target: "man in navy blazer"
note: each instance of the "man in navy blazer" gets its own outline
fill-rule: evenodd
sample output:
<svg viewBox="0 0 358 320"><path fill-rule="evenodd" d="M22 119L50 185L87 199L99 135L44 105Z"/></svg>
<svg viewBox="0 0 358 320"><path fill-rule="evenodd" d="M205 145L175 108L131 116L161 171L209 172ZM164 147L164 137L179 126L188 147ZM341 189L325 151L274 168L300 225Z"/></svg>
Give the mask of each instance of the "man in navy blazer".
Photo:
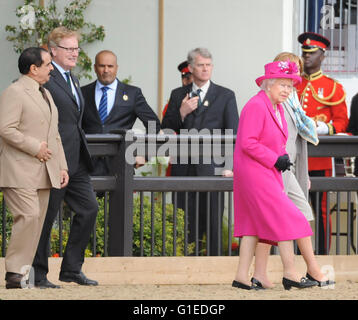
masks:
<svg viewBox="0 0 358 320"><path fill-rule="evenodd" d="M160 132L160 122L158 118L146 101L140 88L123 83L116 78L118 69L117 58L113 52L108 50L103 50L96 54L94 68L97 76L97 80L81 88L85 101L85 108L82 125L84 131L88 134L110 133L111 130L118 129L131 129L138 117L141 120L148 132L149 123L152 122L151 126L156 129L154 133ZM94 169L90 175L108 175L109 170L107 158L99 157L93 157ZM137 158L137 167L144 162L139 163L141 158Z"/></svg>
<svg viewBox="0 0 358 320"><path fill-rule="evenodd" d="M194 129L201 130L206 129L212 133L219 129L223 135L226 129L231 129L231 133L235 135L237 130L238 122L238 113L236 100L234 92L221 86L217 85L210 80L213 66L212 61L212 56L208 50L204 48L198 48L189 52L188 57L189 70L193 76L193 83L173 90L171 94L168 107L162 122L162 129L170 128L179 134L184 130L187 135L189 130ZM198 164L190 159L188 163L180 163L180 157L177 164L172 164L171 176L210 176L218 174L218 170L222 176L232 176L232 168L221 168L212 158L211 163L207 163L200 159ZM210 255L220 255L219 236L218 227L221 225L218 220L222 218L223 208L223 193L219 197L219 192L211 192L210 197L210 235L209 239L210 243ZM196 225L196 216L195 211L196 205L195 192L189 192L188 208L189 234L188 241L191 242L195 241ZM206 193L200 193L199 202L199 217L198 234L199 240L202 240L204 234L207 230L207 198ZM184 209L185 207L185 197L183 193L178 193L178 207Z"/></svg>
<svg viewBox="0 0 358 320"><path fill-rule="evenodd" d="M69 182L66 188L60 189L51 189L50 198L45 220L33 265L35 272L35 286L42 288L57 288L58 286L48 281L47 277L48 269L48 256L51 230L63 200L67 203L71 210L75 213L61 266L59 281L74 282L81 285L98 285L97 281L89 279L82 272L85 250L88 244L96 220L98 205L90 179L89 172L92 168L92 163L85 136L81 126L84 107L84 101L80 88L78 79L69 71L76 66L79 50L78 41L79 37L77 33L64 27L57 27L49 34L48 45L54 69L51 73L51 78L45 85L46 89L50 91L58 111L59 119L58 129L60 134L68 166Z"/></svg>

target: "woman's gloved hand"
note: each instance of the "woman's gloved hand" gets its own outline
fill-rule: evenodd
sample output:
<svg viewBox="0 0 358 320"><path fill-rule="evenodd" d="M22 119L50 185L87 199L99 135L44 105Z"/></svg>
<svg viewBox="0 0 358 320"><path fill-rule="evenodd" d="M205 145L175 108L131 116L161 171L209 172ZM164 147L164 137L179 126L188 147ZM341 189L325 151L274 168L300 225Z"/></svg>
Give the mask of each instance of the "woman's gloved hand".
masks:
<svg viewBox="0 0 358 320"><path fill-rule="evenodd" d="M290 161L288 154L285 154L279 157L278 158L274 166L280 171L285 172L283 171L290 170L290 166L294 165Z"/></svg>

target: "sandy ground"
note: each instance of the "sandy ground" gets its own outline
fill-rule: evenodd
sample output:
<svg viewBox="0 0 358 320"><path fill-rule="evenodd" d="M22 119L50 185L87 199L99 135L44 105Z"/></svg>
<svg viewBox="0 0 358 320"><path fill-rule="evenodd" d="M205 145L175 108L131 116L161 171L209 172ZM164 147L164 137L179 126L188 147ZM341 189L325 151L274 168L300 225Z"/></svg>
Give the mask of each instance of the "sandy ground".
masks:
<svg viewBox="0 0 358 320"><path fill-rule="evenodd" d="M289 291L285 291L281 284L276 284L275 288L268 290L254 291L249 291L232 288L230 285L122 285L110 286L84 287L71 284L63 284L60 289L22 289L8 290L0 286L0 299L3 300L354 300L358 301L358 282L345 281L334 285L334 288L327 288L325 289L317 287L301 290L293 288Z"/></svg>

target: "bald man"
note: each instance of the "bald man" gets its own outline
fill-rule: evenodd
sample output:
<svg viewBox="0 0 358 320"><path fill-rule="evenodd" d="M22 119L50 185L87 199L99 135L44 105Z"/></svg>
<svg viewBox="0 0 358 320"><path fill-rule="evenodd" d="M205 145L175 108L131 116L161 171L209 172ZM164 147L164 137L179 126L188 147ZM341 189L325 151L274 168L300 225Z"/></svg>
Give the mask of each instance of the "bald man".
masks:
<svg viewBox="0 0 358 320"><path fill-rule="evenodd" d="M116 56L112 51L106 50L98 52L95 58L94 70L97 76L97 80L81 88L85 101L85 108L82 125L84 131L88 134L97 134L108 133L112 130L117 129L131 129L138 117L148 131L149 123L151 120L156 129L157 134L160 129L160 122L158 118L146 101L140 88L123 83L117 79L118 65ZM108 163L108 159L101 157L93 158L95 170L90 175L108 175L109 170ZM137 168L141 164L139 159L137 159Z"/></svg>

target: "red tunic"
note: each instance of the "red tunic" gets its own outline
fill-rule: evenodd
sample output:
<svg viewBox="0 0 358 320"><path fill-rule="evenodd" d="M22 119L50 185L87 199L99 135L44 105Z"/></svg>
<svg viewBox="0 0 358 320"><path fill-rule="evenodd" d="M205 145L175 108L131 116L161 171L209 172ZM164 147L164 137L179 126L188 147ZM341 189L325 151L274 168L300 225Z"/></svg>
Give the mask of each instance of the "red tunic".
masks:
<svg viewBox="0 0 358 320"><path fill-rule="evenodd" d="M302 78L302 83L297 86L297 92L303 108L307 115L317 121L318 120L327 123L329 127L329 134L331 135L335 133L345 132L348 124L347 106L345 100L345 92L341 84L340 84L335 80L323 74L320 71L309 76L305 74ZM318 158L310 157L308 160L309 171L316 170L323 170L332 169L332 163L331 158Z"/></svg>

